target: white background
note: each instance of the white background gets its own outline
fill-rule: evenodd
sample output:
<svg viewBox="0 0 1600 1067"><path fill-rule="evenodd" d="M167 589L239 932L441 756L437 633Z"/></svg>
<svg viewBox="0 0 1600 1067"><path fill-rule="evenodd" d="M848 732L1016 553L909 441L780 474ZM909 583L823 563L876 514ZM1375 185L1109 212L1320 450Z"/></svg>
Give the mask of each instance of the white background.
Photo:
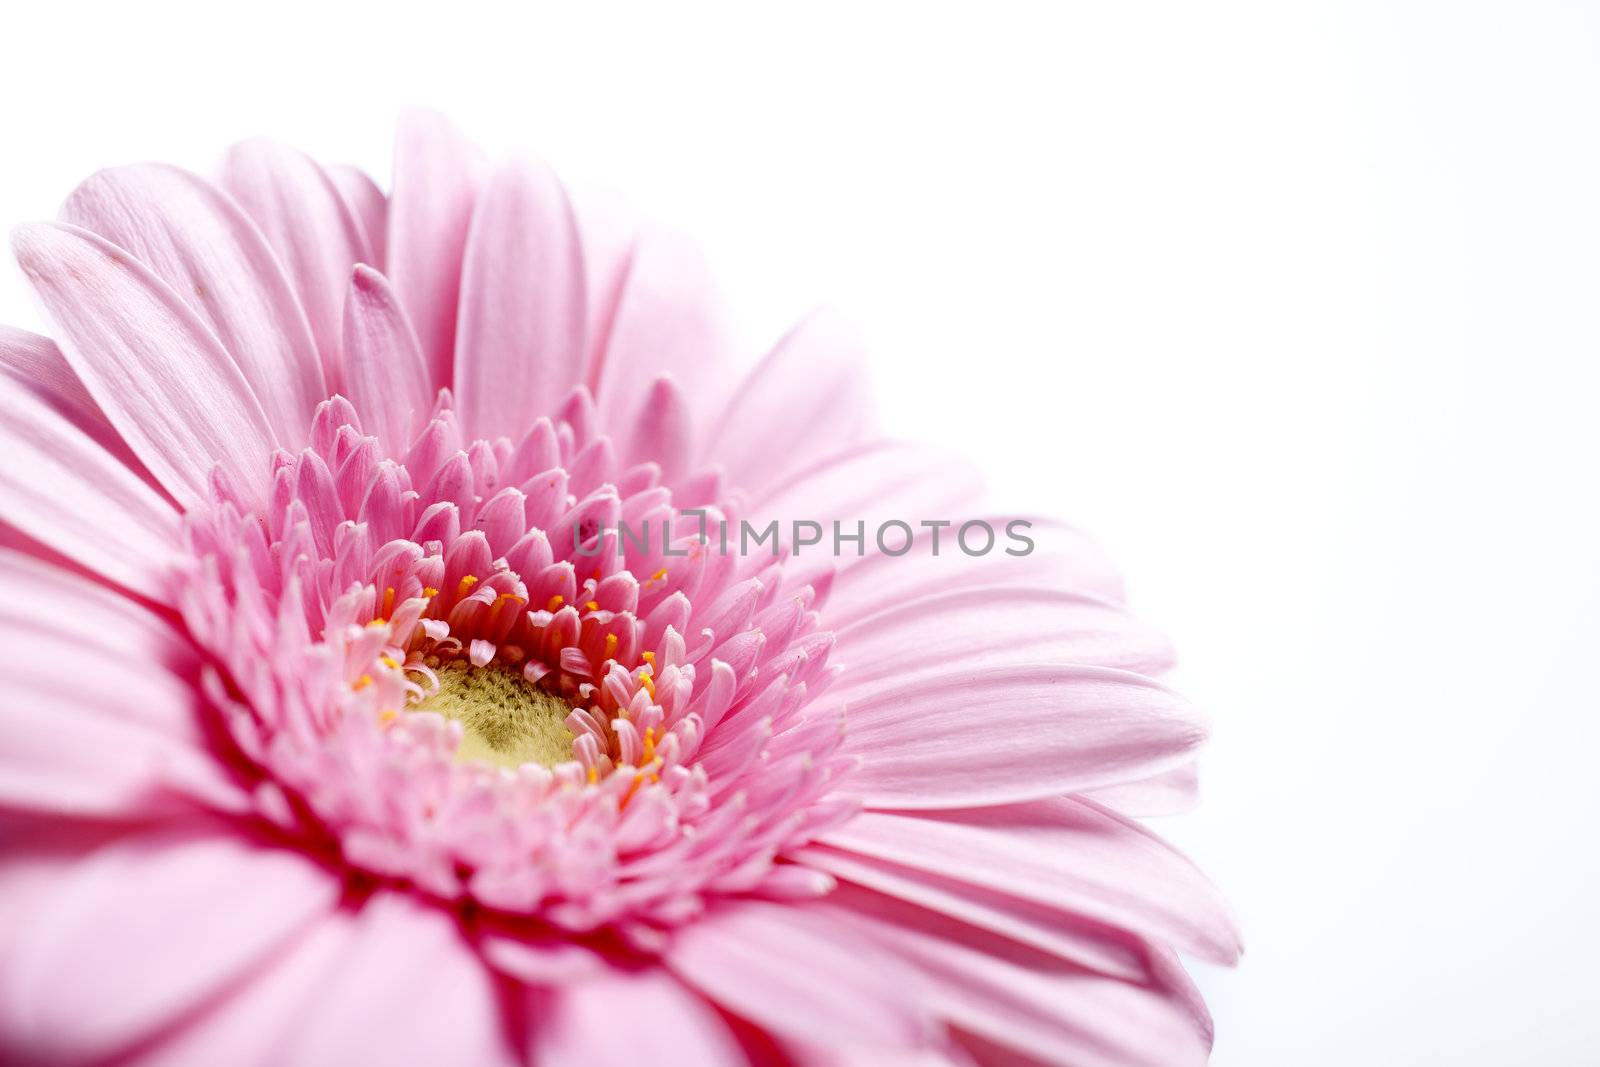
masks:
<svg viewBox="0 0 1600 1067"><path fill-rule="evenodd" d="M818 299L840 304L869 334L891 428L957 446L987 465L1006 503L1070 517L1106 539L1130 574L1134 604L1173 633L1186 659L1182 684L1216 716L1202 811L1166 824L1237 902L1248 950L1239 970L1200 972L1218 1019L1217 1065L1600 1063L1596 649L1600 332L1600 12L1593 5L1459 2L1440 4L907 5L823 4L658 10L271 3L10 10L0 18L0 220L48 217L75 180L103 164L160 157L202 166L231 138L264 133L386 172L391 123L401 103L437 105L488 144L532 146L579 183L600 181L701 238L752 332L766 336ZM0 321L35 323L14 272L0 286Z"/></svg>

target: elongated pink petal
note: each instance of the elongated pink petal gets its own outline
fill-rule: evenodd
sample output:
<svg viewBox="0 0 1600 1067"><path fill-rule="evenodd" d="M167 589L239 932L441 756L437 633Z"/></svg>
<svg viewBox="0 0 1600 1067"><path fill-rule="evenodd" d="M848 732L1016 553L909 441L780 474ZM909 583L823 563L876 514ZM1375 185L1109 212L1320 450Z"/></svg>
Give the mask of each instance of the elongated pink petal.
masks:
<svg viewBox="0 0 1600 1067"><path fill-rule="evenodd" d="M663 372L671 375L694 401L696 415L706 417L716 411L726 393L724 369L731 355L731 346L706 265L697 248L681 236L666 230L652 230L641 236L620 294L605 351L589 374L601 426L611 431L633 424L640 416L655 381Z"/></svg>
<svg viewBox="0 0 1600 1067"><path fill-rule="evenodd" d="M160 492L155 481L105 416L53 340L0 324L0 376L8 377L42 399L55 411Z"/></svg>
<svg viewBox="0 0 1600 1067"><path fill-rule="evenodd" d="M1183 699L1148 678L1128 672L1088 666L1036 665L930 673L908 694L892 680L857 687L847 713L847 733L841 751L864 761L847 785L872 807L922 809L1008 803L1070 793L1149 776L1182 763L1206 735L1201 719Z"/></svg>
<svg viewBox="0 0 1600 1067"><path fill-rule="evenodd" d="M812 845L796 852L795 858L838 879L941 914L1047 952L1085 968L1119 979L1140 980L1145 975L1143 942L1131 932L1095 922L1066 909L1024 899L943 874L934 874L857 852Z"/></svg>
<svg viewBox="0 0 1600 1067"><path fill-rule="evenodd" d="M429 371L431 388L450 385L463 257L483 163L477 150L447 120L434 112L418 111L403 114L397 133L393 187L389 201L387 272L412 319Z"/></svg>
<svg viewBox="0 0 1600 1067"><path fill-rule="evenodd" d="M432 397L420 347L405 313L388 281L379 273L365 266L356 268L350 278L345 306L344 341L348 393L365 429L377 436L391 456L403 456L429 412Z"/></svg>
<svg viewBox="0 0 1600 1067"><path fill-rule="evenodd" d="M1191 810L1198 801L1198 768L1196 762L1191 761L1176 768L1148 778L1087 791L1086 797L1125 815L1138 817L1179 814Z"/></svg>
<svg viewBox="0 0 1600 1067"><path fill-rule="evenodd" d="M0 549L0 639L11 655L6 682L17 698L0 702L0 805L14 809L118 818L210 803L237 809L245 798L205 746L201 703L196 689L200 654L169 623L105 588L41 562ZM51 621L41 625L37 612L47 606Z"/></svg>
<svg viewBox="0 0 1600 1067"><path fill-rule="evenodd" d="M18 229L12 238L18 261L51 318L62 350L100 407L154 476L185 507L205 500L210 470L219 463L248 498L260 503L275 437L249 385L205 324L163 283L117 247L82 229L54 224L39 224Z"/></svg>
<svg viewBox="0 0 1600 1067"><path fill-rule="evenodd" d="M263 140L253 140L234 145L225 156L221 183L257 224L288 273L311 328L329 393L343 388L341 349L343 300L352 266L377 261L357 218L329 174L311 158L298 150Z"/></svg>
<svg viewBox="0 0 1600 1067"><path fill-rule="evenodd" d="M587 299L585 369L597 368L609 342L611 331L631 267L641 227L635 213L622 197L609 190L580 186L569 191L579 228L584 257Z"/></svg>
<svg viewBox="0 0 1600 1067"><path fill-rule="evenodd" d="M1173 665L1170 644L1119 606L1094 595L1028 587L973 587L885 604L884 609L835 630L837 658L850 669L834 691L834 699L850 704L852 691L891 680L909 688L927 674L965 667L977 668L1030 663L1089 664L1155 675Z"/></svg>
<svg viewBox="0 0 1600 1067"><path fill-rule="evenodd" d="M467 1064L496 1067L521 1063L503 1034L496 991L488 971L462 937L452 917L439 908L398 893L381 892L363 905L349 944L333 968L317 984L321 994L304 1005L288 1038L279 1046L277 1063L332 1067L339 1064ZM426 1006L425 1010L396 1012L396 1005Z"/></svg>
<svg viewBox="0 0 1600 1067"><path fill-rule="evenodd" d="M455 393L465 430L472 436L514 435L524 432L534 415L553 410L583 378L585 315L584 264L572 210L560 182L547 166L513 161L497 169L479 197L465 251L454 373Z"/></svg>
<svg viewBox="0 0 1600 1067"><path fill-rule="evenodd" d="M865 856L1000 891L1025 900L1057 906L1067 913L1129 930L1221 964L1235 962L1241 949L1233 922L1216 888L1181 854L1135 823L1081 798L1054 798L1026 804L978 809L910 814L868 812L824 836L823 842Z"/></svg>
<svg viewBox="0 0 1600 1067"><path fill-rule="evenodd" d="M104 416L53 341L48 338L0 324L0 373L8 373L19 381L75 409L81 421L97 419L104 423Z"/></svg>
<svg viewBox="0 0 1600 1067"><path fill-rule="evenodd" d="M383 192L366 172L349 165L335 164L327 169L344 198L347 205L360 223L367 245L373 257L368 264L381 270L386 269L387 256L388 202Z"/></svg>
<svg viewBox="0 0 1600 1067"><path fill-rule="evenodd" d="M929 517L927 525L916 523L911 550L900 557L876 553L861 558L851 555L823 562L834 564L836 571L826 613L831 626L843 627L886 605L956 589L984 585L1033 585L1040 588L1084 592L1118 603L1122 597L1122 581L1101 547L1079 531L1058 522L1032 517L960 513ZM990 553L970 555L962 550L958 540L962 527L975 522L985 524L995 533L996 547ZM980 525L968 530L974 550L987 538Z"/></svg>
<svg viewBox="0 0 1600 1067"><path fill-rule="evenodd" d="M237 836L170 832L135 836L101 850L77 868L0 966L0 1030L12 1044L12 1054L28 1062L30 1050L48 1050L52 1058L98 1058L126 1049L199 1004L225 984L247 974L277 946L335 904L339 883L304 857L287 850L254 847Z"/></svg>
<svg viewBox="0 0 1600 1067"><path fill-rule="evenodd" d="M200 318L232 357L260 404L279 441L290 445L307 441L311 412L327 393L313 338L291 284L261 233L235 202L201 178L172 166L143 164L101 171L78 186L62 208L61 220L92 232L130 254L171 288Z"/></svg>
<svg viewBox="0 0 1600 1067"><path fill-rule="evenodd" d="M832 544L831 522L839 521L847 534L857 532L865 523L866 551L871 553L880 524L892 520L906 523L914 536L921 519L939 520L971 507L981 498L982 482L972 467L930 448L901 442L876 441L830 454L756 496L749 513L763 520L777 519L786 527L797 519L822 523L828 535L824 544ZM885 533L885 546L896 552L906 536L896 528ZM846 546L844 556L855 552L854 546Z"/></svg>
<svg viewBox="0 0 1600 1067"><path fill-rule="evenodd" d="M641 1059L706 1067L743 1067L747 1062L726 1025L709 1005L659 968L625 972L618 970L565 983L535 1001L530 1061L539 1064L582 1064L586 1067L639 1067ZM626 1017L626 1025L618 1026L619 1018Z"/></svg>
<svg viewBox="0 0 1600 1067"><path fill-rule="evenodd" d="M818 906L865 939L889 946L917 967L930 989L930 999L943 1018L1000 1050L1010 1049L1023 1060L1066 1067L1204 1067L1212 1038L1210 1021L1180 969L1161 950L1151 950L1148 977L1143 983L1109 980L1030 947L951 919L852 887L845 887ZM978 1055L983 1062L1006 1062L992 1059L986 1049Z"/></svg>
<svg viewBox="0 0 1600 1067"><path fill-rule="evenodd" d="M823 308L805 319L775 346L741 385L712 426L703 450L706 460L721 463L732 486L766 486L807 462L870 439L875 425L871 391L859 340L834 312Z"/></svg>
<svg viewBox="0 0 1600 1067"><path fill-rule="evenodd" d="M929 1032L917 1009L919 993L915 975L903 969L893 957L839 938L840 931L806 908L751 901L726 905L675 934L665 961L679 976L731 1011L777 1033L801 1040L815 1040L824 1033L833 1044L890 1047L921 1044Z"/></svg>
<svg viewBox="0 0 1600 1067"><path fill-rule="evenodd" d="M4 375L0 375L0 432L5 435L7 455L0 467L0 519L105 578L159 602L171 597L171 569L178 546L178 515L168 502L117 459L43 401Z"/></svg>

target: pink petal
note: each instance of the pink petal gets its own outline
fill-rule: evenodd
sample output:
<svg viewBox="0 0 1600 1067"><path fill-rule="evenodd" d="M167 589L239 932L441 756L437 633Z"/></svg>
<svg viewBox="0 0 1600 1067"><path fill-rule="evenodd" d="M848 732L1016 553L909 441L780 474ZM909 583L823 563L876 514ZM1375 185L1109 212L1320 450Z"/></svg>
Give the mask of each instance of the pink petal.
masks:
<svg viewBox="0 0 1600 1067"><path fill-rule="evenodd" d="M515 436L524 433L534 414L552 411L582 379L585 319L584 266L572 210L560 182L546 166L512 161L498 169L480 195L467 241L462 272L460 317L456 341L455 394L463 425L469 436Z"/></svg>
<svg viewBox="0 0 1600 1067"><path fill-rule="evenodd" d="M369 265L384 270L386 261L388 203L386 197L369 175L354 166L337 164L328 168L329 173L361 227L372 256Z"/></svg>
<svg viewBox="0 0 1600 1067"><path fill-rule="evenodd" d="M287 271L310 325L329 391L339 391L342 381L341 363L342 305L350 271L355 264L376 261L359 221L327 172L303 152L262 139L234 145L225 157L221 184L239 202L258 226Z"/></svg>
<svg viewBox="0 0 1600 1067"><path fill-rule="evenodd" d="M295 294L265 239L236 203L204 180L178 168L148 163L102 171L78 185L61 210L62 221L89 230L130 254L166 284L197 314L235 361L262 408L280 443L292 445L306 441L313 409L327 394L313 339Z"/></svg>
<svg viewBox="0 0 1600 1067"><path fill-rule="evenodd" d="M0 325L0 377L9 378L46 402L51 409L89 437L154 488L157 484L101 411L56 344L48 338Z"/></svg>
<svg viewBox="0 0 1600 1067"><path fill-rule="evenodd" d="M710 416L724 393L723 381L731 347L708 270L698 250L687 239L668 231L653 230L640 239L618 301L605 352L590 373L601 428L611 432L632 425L641 415L655 381L664 373L670 374L697 405L696 414Z"/></svg>
<svg viewBox="0 0 1600 1067"><path fill-rule="evenodd" d="M555 988L550 995L538 997L529 1059L536 1064L581 1064L587 1067L641 1067L642 1062L677 1063L699 1067L742 1067L747 1061L717 1011L665 972L654 968L631 971L612 970L600 976L578 979Z"/></svg>
<svg viewBox="0 0 1600 1067"><path fill-rule="evenodd" d="M871 807L920 809L1009 803L1086 790L1148 776L1181 764L1206 735L1202 722L1188 703L1150 679L1124 671L1088 666L1034 665L931 673L921 678L915 691L907 693L893 678L857 687L847 713L846 736L840 753L861 757L862 765L846 783Z"/></svg>
<svg viewBox="0 0 1600 1067"><path fill-rule="evenodd" d="M120 249L81 229L49 223L19 228L12 237L17 258L52 321L64 354L106 415L155 477L182 504L189 507L206 499L210 470L219 463L252 504L261 505L275 438L253 392L211 331L168 287Z"/></svg>
<svg viewBox="0 0 1600 1067"><path fill-rule="evenodd" d="M1032 585L1042 588L1079 591L1119 603L1123 597L1120 577L1102 549L1081 532L1054 521L1028 517L960 514L929 517L931 521L950 521L949 527L917 527L912 550L901 557L875 554L860 558L849 555L830 561L839 569L828 601L827 620L833 628L846 625L894 603L975 585ZM988 554L969 556L954 542L961 526L973 520L986 521L996 534L996 548ZM974 542L981 541L982 531L976 527L970 532ZM1013 535L1029 537L1034 546L1015 539ZM1008 530L1008 526L1017 521L1032 523ZM1011 556L1009 549L1025 554Z"/></svg>
<svg viewBox="0 0 1600 1067"><path fill-rule="evenodd" d="M1060 909L971 884L959 878L925 872L856 852L842 851L813 845L797 851L795 859L837 878L1031 946L1086 968L1117 978L1137 980L1144 976L1144 946L1132 933L1093 922Z"/></svg>
<svg viewBox="0 0 1600 1067"><path fill-rule="evenodd" d="M1008 664L1053 663L1098 665L1153 675L1172 666L1171 645L1114 603L1089 594L1026 587L974 587L892 602L882 610L836 629L835 660L848 668L834 690L834 699L850 704L853 692L891 677L906 686L926 675L962 667L997 667Z"/></svg>
<svg viewBox="0 0 1600 1067"><path fill-rule="evenodd" d="M204 747L202 709L196 685L200 658L188 641L163 620L109 590L41 562L0 549L0 642L8 651L7 685L17 698L0 702L0 806L115 818L173 809L184 794L233 807L243 802L238 790ZM40 607L48 607L50 616L41 622Z"/></svg>
<svg viewBox="0 0 1600 1067"><path fill-rule="evenodd" d="M748 901L728 904L679 931L665 954L667 965L689 983L731 1011L775 1033L806 1042L826 1033L829 1041L841 1046L916 1046L929 1035L916 1007L919 997L917 978L893 957L845 936L810 907Z"/></svg>
<svg viewBox="0 0 1600 1067"><path fill-rule="evenodd" d="M387 273L413 321L429 372L429 385L434 388L450 385L463 257L483 163L477 149L441 116L433 112L415 111L402 115L397 133L393 187L389 201Z"/></svg>
<svg viewBox="0 0 1600 1067"><path fill-rule="evenodd" d="M462 937L453 918L443 910L400 893L384 891L363 904L350 944L331 969L315 984L316 996L305 1002L274 1062L319 1067L353 1064L431 1065L458 1064L491 1067L520 1063L502 1031L498 992L489 972Z"/></svg>
<svg viewBox="0 0 1600 1067"><path fill-rule="evenodd" d="M7 456L0 468L0 518L89 570L156 601L163 602L170 596L171 571L179 540L177 513L172 506L114 455L88 437L50 405L6 375L0 373L0 429L7 442Z"/></svg>
<svg viewBox="0 0 1600 1067"><path fill-rule="evenodd" d="M816 458L868 440L876 423L861 342L836 314L824 309L810 315L782 339L741 385L713 426L703 451L705 460L721 463L731 486L769 485L784 474Z"/></svg>
<svg viewBox="0 0 1600 1067"><path fill-rule="evenodd" d="M1148 778L1088 791L1085 796L1126 816L1152 816L1177 814L1192 810L1198 801L1198 770L1195 762L1191 761L1176 768Z"/></svg>
<svg viewBox="0 0 1600 1067"><path fill-rule="evenodd" d="M344 346L348 392L365 429L376 435L391 456L404 456L430 410L433 399L421 350L405 313L387 279L368 267L358 266L351 276L345 303Z"/></svg>
<svg viewBox="0 0 1600 1067"><path fill-rule="evenodd" d="M596 368L609 342L611 331L631 267L640 229L636 214L623 199L612 191L590 187L580 187L569 191L580 232L585 264L587 305L585 368Z"/></svg>
<svg viewBox="0 0 1600 1067"><path fill-rule="evenodd" d="M857 523L865 523L865 552L873 553L879 524L892 519L908 523L914 532L922 519L941 520L978 502L982 492L982 481L970 466L930 448L900 442L876 441L836 452L805 467L757 497L750 508L751 515L764 521L775 518L785 525L797 520L820 521L828 532L823 545L831 546L831 523L838 520L847 534L857 532ZM891 550L898 550L905 535L897 529L885 534L885 542ZM857 551L849 543L841 554L848 556Z"/></svg>
<svg viewBox="0 0 1600 1067"><path fill-rule="evenodd" d="M1027 804L959 811L907 814L867 812L821 838L824 843L865 856L1002 892L1019 899L1052 905L1064 913L1132 931L1144 937L1225 965L1236 961L1240 951L1237 932L1219 892L1187 859L1149 831L1097 805L1078 798L1056 798Z"/></svg>
<svg viewBox="0 0 1600 1067"><path fill-rule="evenodd" d="M301 855L286 850L255 847L236 837L205 834L153 833L131 837L103 849L75 868L0 965L0 1028L24 1060L31 1049L46 1050L55 1058L87 1058L113 1054L154 1033L229 983L250 973L272 950L336 904L339 883Z"/></svg>
<svg viewBox="0 0 1600 1067"><path fill-rule="evenodd" d="M942 916L846 885L820 905L864 939L890 946L913 964L930 987L932 1005L951 1024L981 1039L980 1061L993 1062L988 1045L1021 1054L1021 1061L1080 1067L1204 1067L1213 1037L1209 1020L1190 983L1166 953L1152 949L1145 982L1111 980L1021 944Z"/></svg>

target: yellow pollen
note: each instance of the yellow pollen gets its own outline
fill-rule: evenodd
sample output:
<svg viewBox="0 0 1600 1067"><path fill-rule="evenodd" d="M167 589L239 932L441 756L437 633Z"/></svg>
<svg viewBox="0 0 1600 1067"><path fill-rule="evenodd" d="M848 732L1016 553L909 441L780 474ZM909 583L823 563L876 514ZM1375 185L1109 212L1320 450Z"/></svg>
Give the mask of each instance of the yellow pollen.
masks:
<svg viewBox="0 0 1600 1067"><path fill-rule="evenodd" d="M597 601L591 600L585 604L586 610L592 612L599 612L600 607Z"/></svg>
<svg viewBox="0 0 1600 1067"><path fill-rule="evenodd" d="M649 672L644 672L639 676L639 681L642 686L648 693L653 701L656 695L653 678Z"/></svg>
<svg viewBox="0 0 1600 1067"><path fill-rule="evenodd" d="M653 727L647 729L644 736L643 754L646 765L655 759L655 732Z"/></svg>
<svg viewBox="0 0 1600 1067"><path fill-rule="evenodd" d="M367 628L372 629L380 629L387 625L386 619L382 618L376 618L367 623Z"/></svg>
<svg viewBox="0 0 1600 1067"><path fill-rule="evenodd" d="M652 581L659 581L664 580L668 573L667 567L663 567L656 572L652 577Z"/></svg>
<svg viewBox="0 0 1600 1067"><path fill-rule="evenodd" d="M431 599L437 596L439 592L439 590L433 587L424 587L422 594L425 599Z"/></svg>
<svg viewBox="0 0 1600 1067"><path fill-rule="evenodd" d="M553 613L564 603L564 597L558 594L552 596L547 603L546 610Z"/></svg>
<svg viewBox="0 0 1600 1067"><path fill-rule="evenodd" d="M398 716L398 712L394 709L384 709L380 714L379 719L382 724L387 725L395 721Z"/></svg>
<svg viewBox="0 0 1600 1067"><path fill-rule="evenodd" d="M641 658L645 663L653 665L655 655L653 651L646 651L641 654Z"/></svg>
<svg viewBox="0 0 1600 1067"><path fill-rule="evenodd" d="M587 771L587 780L590 785L598 783L598 773L595 767L589 767Z"/></svg>
<svg viewBox="0 0 1600 1067"><path fill-rule="evenodd" d="M462 577L458 585L456 593L458 598L464 596L469 589L479 581L477 577L469 574Z"/></svg>
<svg viewBox="0 0 1600 1067"><path fill-rule="evenodd" d="M400 665L393 657L386 654L380 657L380 662L384 665L392 669L398 669Z"/></svg>
<svg viewBox="0 0 1600 1067"><path fill-rule="evenodd" d="M619 640L618 636L614 633L607 633L604 648L604 653L607 658L614 656L618 646Z"/></svg>
<svg viewBox="0 0 1600 1067"><path fill-rule="evenodd" d="M478 668L461 659L450 659L440 664L430 658L428 665L435 668L439 689L413 706L410 710L435 712L462 723L463 738L455 754L456 761L487 763L514 769L529 762L550 766L571 760L573 736L564 723L573 708L567 701L525 680L522 674L493 664Z"/></svg>
<svg viewBox="0 0 1600 1067"><path fill-rule="evenodd" d="M357 681L352 684L352 690L357 691L361 690L372 684L373 680L369 674L363 674Z"/></svg>
<svg viewBox="0 0 1600 1067"><path fill-rule="evenodd" d="M381 615L386 618L392 615L396 593L394 587L387 587L385 590Z"/></svg>

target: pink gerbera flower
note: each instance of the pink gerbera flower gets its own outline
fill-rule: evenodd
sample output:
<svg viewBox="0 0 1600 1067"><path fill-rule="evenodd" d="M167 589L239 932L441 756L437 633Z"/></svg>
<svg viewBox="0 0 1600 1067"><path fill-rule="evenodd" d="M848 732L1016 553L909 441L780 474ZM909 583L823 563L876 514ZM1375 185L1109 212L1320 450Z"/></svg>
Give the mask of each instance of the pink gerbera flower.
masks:
<svg viewBox="0 0 1600 1067"><path fill-rule="evenodd" d="M1210 1023L1174 952L1231 962L1238 944L1217 895L1185 860L1129 818L1184 802L1201 724L1161 682L1167 646L1126 614L1102 556L1066 527L1034 522L1027 552L973 551L959 528L1004 529L959 463L876 436L856 348L830 316L815 314L741 374L694 252L669 233L578 210L548 169L526 163L489 169L442 120L422 114L401 126L393 189L269 143L236 146L215 182L155 164L106 170L77 187L56 222L22 227L13 245L56 338L0 332L0 635L8 652L0 737L0 1060L79 1064L765 1064L1021 1063L1182 1065L1206 1060ZM779 521L777 540L725 551L717 532Z"/></svg>

